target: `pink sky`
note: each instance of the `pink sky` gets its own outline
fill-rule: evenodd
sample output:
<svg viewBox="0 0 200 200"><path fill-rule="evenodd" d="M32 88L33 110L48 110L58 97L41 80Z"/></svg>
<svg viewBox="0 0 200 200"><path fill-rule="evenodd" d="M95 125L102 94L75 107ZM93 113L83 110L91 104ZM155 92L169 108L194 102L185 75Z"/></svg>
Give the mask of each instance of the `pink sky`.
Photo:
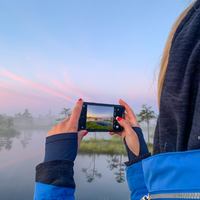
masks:
<svg viewBox="0 0 200 200"><path fill-rule="evenodd" d="M79 98L83 98L84 101L95 102L99 98L101 103L110 103L105 101L105 95L103 96L101 92L97 93L92 87L86 92L82 91L70 82L65 73L64 74L64 78L65 82L63 83L55 79L47 80L48 85L45 85L28 80L10 72L1 67L0 68L1 77L0 80L0 97L1 95L0 104L1 112L6 113L12 115L15 113L22 112L27 108L35 115L47 113L49 109L53 110L55 114L59 113L61 108L64 107L69 108L67 107L73 108L76 102ZM125 87L125 91L132 91L127 93L126 98L130 101L134 99L138 100L137 95L137 90L136 92L129 90L129 87ZM147 102L150 98L154 99L153 94L151 97L147 96L142 96L143 102ZM119 94L115 96L117 102L119 97L121 98ZM109 99L114 100L110 96Z"/></svg>

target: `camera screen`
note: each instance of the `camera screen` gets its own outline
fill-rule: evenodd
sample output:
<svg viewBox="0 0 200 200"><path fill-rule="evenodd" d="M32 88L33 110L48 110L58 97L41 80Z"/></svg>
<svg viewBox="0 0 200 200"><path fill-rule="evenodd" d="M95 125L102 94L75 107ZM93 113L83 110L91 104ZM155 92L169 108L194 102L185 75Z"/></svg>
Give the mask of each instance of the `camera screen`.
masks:
<svg viewBox="0 0 200 200"><path fill-rule="evenodd" d="M89 105L87 107L87 114L86 125L86 129L98 129L113 130L113 119L114 107L105 106L101 106Z"/></svg>

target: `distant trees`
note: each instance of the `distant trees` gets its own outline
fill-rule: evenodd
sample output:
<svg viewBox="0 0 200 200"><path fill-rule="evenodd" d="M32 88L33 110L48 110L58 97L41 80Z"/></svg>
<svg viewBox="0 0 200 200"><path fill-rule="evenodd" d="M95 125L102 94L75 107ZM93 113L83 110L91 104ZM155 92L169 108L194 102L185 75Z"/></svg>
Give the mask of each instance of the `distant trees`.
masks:
<svg viewBox="0 0 200 200"><path fill-rule="evenodd" d="M29 124L28 125L32 124L33 117L32 117L31 113L29 113L28 109L25 109L24 114L23 112L22 117L25 122L25 124Z"/></svg>
<svg viewBox="0 0 200 200"><path fill-rule="evenodd" d="M5 121L3 115L0 115L0 128L4 128L5 124Z"/></svg>
<svg viewBox="0 0 200 200"><path fill-rule="evenodd" d="M70 112L71 108L65 108L65 107L61 109L61 113L58 113L63 116L61 117L56 119L56 121L62 121L66 118L71 116L71 110Z"/></svg>
<svg viewBox="0 0 200 200"><path fill-rule="evenodd" d="M14 126L14 122L13 117L9 116L8 118L6 115L1 115L0 113L0 128L8 128L8 129Z"/></svg>
<svg viewBox="0 0 200 200"><path fill-rule="evenodd" d="M18 128L24 127L29 128L43 128L52 126L56 125L56 121L61 121L71 115L70 108L62 108L61 112L59 114L61 115L60 118L56 119L58 118L54 115L53 116L51 110L48 111L46 115L41 115L41 114L37 117L33 117L28 108L27 108L22 112L16 113L13 117L9 116L8 116L5 114L0 114L0 129L9 129L13 127Z"/></svg>
<svg viewBox="0 0 200 200"><path fill-rule="evenodd" d="M9 116L6 121L6 128L10 128L14 126L14 121L13 117Z"/></svg>
<svg viewBox="0 0 200 200"><path fill-rule="evenodd" d="M21 113L15 114L14 119L15 124L17 125L21 125L25 126L30 125L33 123L33 118L31 114L32 113L29 113L28 109L25 109L24 113L22 115Z"/></svg>
<svg viewBox="0 0 200 200"><path fill-rule="evenodd" d="M143 121L147 123L148 139L148 144L149 142L149 124L152 119L156 119L157 117L157 116L154 111L151 110L151 106L147 106L147 104L142 104L142 109L140 113L136 115L138 119L138 121L139 123Z"/></svg>

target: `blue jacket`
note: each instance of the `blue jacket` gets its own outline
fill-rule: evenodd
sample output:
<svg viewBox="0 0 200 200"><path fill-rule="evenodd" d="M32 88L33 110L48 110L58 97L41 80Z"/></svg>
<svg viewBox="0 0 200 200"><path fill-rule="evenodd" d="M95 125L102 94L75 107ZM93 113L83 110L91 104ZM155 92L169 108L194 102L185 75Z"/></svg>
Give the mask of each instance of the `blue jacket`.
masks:
<svg viewBox="0 0 200 200"><path fill-rule="evenodd" d="M145 196L150 196L147 198L154 199L200 199L200 160L199 162L200 154L200 150L191 150L193 151L178 152L159 154L148 158L138 163L132 165L126 168L126 172L128 184L131 191L131 200L136 199L140 199ZM68 161L59 161L62 163L55 163L55 161L51 161L54 166L57 165L54 169L46 169L48 164L43 163L36 167L36 181L35 187L34 200L74 200L75 185L71 181L71 185L64 180L73 180L73 166L69 165ZM66 169L66 165L71 168L68 170L64 170L66 175L64 179L58 175L61 170ZM41 176L41 173L43 178L37 178ZM63 186L67 184L67 187Z"/></svg>
<svg viewBox="0 0 200 200"><path fill-rule="evenodd" d="M200 180L199 182L200 174L200 160L199 162L200 154L200 150L194 150L192 151L178 152L159 154L148 158L138 163L126 168L127 175L127 179L131 193L131 199L140 199L145 196L149 196L149 199L167 199L200 199Z"/></svg>

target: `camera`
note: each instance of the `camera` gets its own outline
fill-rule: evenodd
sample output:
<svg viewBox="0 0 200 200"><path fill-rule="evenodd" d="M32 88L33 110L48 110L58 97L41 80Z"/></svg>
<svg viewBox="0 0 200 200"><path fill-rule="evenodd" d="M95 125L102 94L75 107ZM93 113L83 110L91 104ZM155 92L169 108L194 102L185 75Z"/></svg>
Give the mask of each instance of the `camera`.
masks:
<svg viewBox="0 0 200 200"><path fill-rule="evenodd" d="M125 106L110 104L105 104L89 102L83 102L83 105L81 114L79 119L79 123L78 130L86 130L89 132L120 132L124 130L119 124L116 118L117 117L125 118L124 117Z"/></svg>

